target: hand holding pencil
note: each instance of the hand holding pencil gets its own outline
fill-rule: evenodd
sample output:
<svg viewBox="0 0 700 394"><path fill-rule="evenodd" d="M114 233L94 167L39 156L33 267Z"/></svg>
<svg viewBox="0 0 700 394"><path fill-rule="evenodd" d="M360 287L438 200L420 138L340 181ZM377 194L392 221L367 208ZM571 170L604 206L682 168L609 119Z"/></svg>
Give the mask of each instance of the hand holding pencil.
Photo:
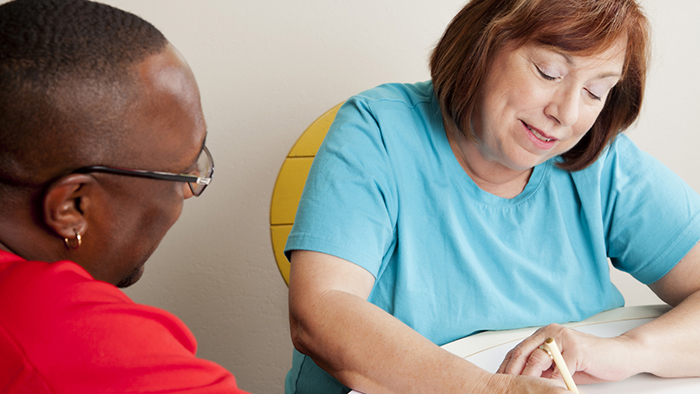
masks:
<svg viewBox="0 0 700 394"><path fill-rule="evenodd" d="M623 380L639 372L635 368L638 360L630 359L632 346L639 346L624 335L610 338L604 338L584 333L556 324L552 324L541 328L524 340L508 353L499 368L498 373L548 378L560 375L570 392L578 393L581 384Z"/></svg>
<svg viewBox="0 0 700 394"><path fill-rule="evenodd" d="M579 394L578 390L571 374L567 366L555 341L553 337L548 337L540 348L545 351L554 362L562 377L568 389L574 393Z"/></svg>

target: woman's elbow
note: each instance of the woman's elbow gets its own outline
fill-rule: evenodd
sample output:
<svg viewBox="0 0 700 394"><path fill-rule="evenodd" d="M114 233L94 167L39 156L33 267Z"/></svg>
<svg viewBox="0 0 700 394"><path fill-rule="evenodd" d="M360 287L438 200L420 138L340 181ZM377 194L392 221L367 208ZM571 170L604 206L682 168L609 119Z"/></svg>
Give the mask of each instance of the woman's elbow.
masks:
<svg viewBox="0 0 700 394"><path fill-rule="evenodd" d="M308 340L308 336L304 330L303 326L290 310L290 331L292 343L295 349L301 353L307 355L309 354L309 349L307 345Z"/></svg>
<svg viewBox="0 0 700 394"><path fill-rule="evenodd" d="M296 350L305 355L313 356L323 349L318 349L322 343L323 329L324 324L323 319L323 313L320 313L318 305L315 303L320 300L304 302L300 297L291 297L289 307L290 334L292 342Z"/></svg>

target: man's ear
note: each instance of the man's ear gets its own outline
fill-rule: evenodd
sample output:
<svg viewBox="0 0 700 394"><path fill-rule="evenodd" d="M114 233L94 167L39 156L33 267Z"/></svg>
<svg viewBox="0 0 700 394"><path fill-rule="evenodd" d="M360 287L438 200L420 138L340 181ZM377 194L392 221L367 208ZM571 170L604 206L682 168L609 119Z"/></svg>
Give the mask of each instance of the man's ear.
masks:
<svg viewBox="0 0 700 394"><path fill-rule="evenodd" d="M76 237L76 234L84 235L88 228L88 223L85 216L86 210L90 208L91 200L91 193L96 185L94 178L86 174L71 174L60 179L50 186L44 196L43 202L44 216L44 220L47 226L54 230L59 237L72 239Z"/></svg>

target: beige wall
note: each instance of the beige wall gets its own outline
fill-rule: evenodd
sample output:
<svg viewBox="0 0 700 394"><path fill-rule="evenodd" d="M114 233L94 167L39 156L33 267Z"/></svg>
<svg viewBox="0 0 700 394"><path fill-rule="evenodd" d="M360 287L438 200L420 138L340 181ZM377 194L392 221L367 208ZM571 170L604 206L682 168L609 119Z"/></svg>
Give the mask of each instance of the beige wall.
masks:
<svg viewBox="0 0 700 394"><path fill-rule="evenodd" d="M175 313L191 328L199 342L199 356L219 362L235 374L242 388L258 394L282 393L284 376L292 361L287 320L287 289L277 270L270 245L268 221L271 192L281 163L299 134L323 111L353 94L384 82L428 80L427 55L448 22L463 4L463 0L426 1L405 0L107 0L109 4L131 11L154 23L187 58L198 79L209 128L208 144L216 162L215 180L201 199L190 199L180 220L171 230L149 262L143 280L126 292L137 301L161 307ZM643 116L630 134L636 142L675 170L696 190L700 192L700 161L696 152L700 144L700 5L697 0L644 0L654 26L655 53ZM624 275L616 276L630 304L657 302L653 295Z"/></svg>

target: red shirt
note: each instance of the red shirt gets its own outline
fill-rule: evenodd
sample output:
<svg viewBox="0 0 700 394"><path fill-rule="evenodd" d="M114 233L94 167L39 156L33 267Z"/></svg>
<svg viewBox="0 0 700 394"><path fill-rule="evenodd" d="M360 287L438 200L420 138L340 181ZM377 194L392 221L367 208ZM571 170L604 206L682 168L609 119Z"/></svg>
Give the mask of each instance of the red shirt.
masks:
<svg viewBox="0 0 700 394"><path fill-rule="evenodd" d="M177 317L160 309L135 303L113 285L93 279L83 268L72 262L66 261L51 263L27 261L15 255L0 251L0 394L82 393L225 393L246 394L236 386L234 376L215 363L195 357L196 341L189 329Z"/></svg>

